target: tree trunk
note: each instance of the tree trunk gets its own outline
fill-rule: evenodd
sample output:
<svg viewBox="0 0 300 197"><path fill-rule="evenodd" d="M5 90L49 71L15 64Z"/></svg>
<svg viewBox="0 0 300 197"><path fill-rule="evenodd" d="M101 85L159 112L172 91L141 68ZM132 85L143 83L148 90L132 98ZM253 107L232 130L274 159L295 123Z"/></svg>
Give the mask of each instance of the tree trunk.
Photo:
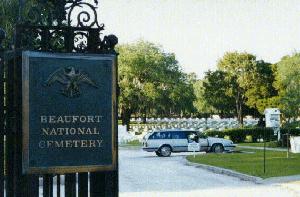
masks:
<svg viewBox="0 0 300 197"><path fill-rule="evenodd" d="M239 109L239 115L240 119L239 122L243 128L244 125L243 124L243 113L242 106L243 104L240 100Z"/></svg>
<svg viewBox="0 0 300 197"><path fill-rule="evenodd" d="M142 117L142 123L145 124L146 124L147 118L147 110L145 109L143 114Z"/></svg>
<svg viewBox="0 0 300 197"><path fill-rule="evenodd" d="M130 109L128 109L122 108L121 117L122 121L122 125L126 125L126 128L128 132L129 130L130 124L130 120L132 112Z"/></svg>
<svg viewBox="0 0 300 197"><path fill-rule="evenodd" d="M207 123L208 125L208 116L205 116L205 129L203 130L207 130L208 128Z"/></svg>
<svg viewBox="0 0 300 197"><path fill-rule="evenodd" d="M239 123L243 128L243 113L242 106L243 104L241 96L239 90L236 97L236 104L237 118Z"/></svg>

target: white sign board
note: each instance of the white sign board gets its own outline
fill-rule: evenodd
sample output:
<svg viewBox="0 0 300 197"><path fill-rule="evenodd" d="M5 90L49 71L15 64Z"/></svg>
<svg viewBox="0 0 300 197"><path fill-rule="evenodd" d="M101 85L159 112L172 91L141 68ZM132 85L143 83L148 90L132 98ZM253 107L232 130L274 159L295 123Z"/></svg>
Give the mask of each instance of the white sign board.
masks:
<svg viewBox="0 0 300 197"><path fill-rule="evenodd" d="M281 114L279 109L277 108L267 108L264 113L265 114L266 126L267 127L275 128L279 128L280 126L280 114Z"/></svg>
<svg viewBox="0 0 300 197"><path fill-rule="evenodd" d="M291 148L291 152L294 153L300 153L300 137L291 137L290 140Z"/></svg>
<svg viewBox="0 0 300 197"><path fill-rule="evenodd" d="M200 151L200 144L195 142L191 142L193 143L188 143L188 151L193 152Z"/></svg>

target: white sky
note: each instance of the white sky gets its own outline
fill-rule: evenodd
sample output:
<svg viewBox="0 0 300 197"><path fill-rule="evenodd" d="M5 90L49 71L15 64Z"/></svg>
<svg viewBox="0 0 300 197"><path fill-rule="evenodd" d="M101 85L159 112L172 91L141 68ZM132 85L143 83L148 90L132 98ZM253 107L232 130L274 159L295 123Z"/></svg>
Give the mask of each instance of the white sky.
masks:
<svg viewBox="0 0 300 197"><path fill-rule="evenodd" d="M204 73L210 69L215 69L217 60L223 56L224 52L229 51L246 51L254 54L260 59L273 63L279 60L283 56L300 50L300 0L99 0L99 21L106 25L106 29L105 34L113 33L119 37L119 43L130 43L142 39L162 45L166 52L174 52L180 64L186 72L195 72L199 77L203 77Z"/></svg>

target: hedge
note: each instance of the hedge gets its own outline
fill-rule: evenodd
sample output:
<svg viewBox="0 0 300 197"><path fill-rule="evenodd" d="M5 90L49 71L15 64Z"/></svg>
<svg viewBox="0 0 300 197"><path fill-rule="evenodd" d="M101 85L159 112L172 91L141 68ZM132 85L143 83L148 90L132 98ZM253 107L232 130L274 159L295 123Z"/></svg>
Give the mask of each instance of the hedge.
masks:
<svg viewBox="0 0 300 197"><path fill-rule="evenodd" d="M237 129L229 129L222 131L209 131L205 132L208 136L224 138L226 135L226 138L230 138L234 143L238 143L245 142L246 138L252 138L253 142L255 142L259 139L264 138L264 134L265 136L265 140L267 141L276 140L278 136L274 136L274 132L273 129L269 128L239 128ZM281 130L281 134L285 134L289 132L292 136L299 136L300 134L300 129L292 129L282 128Z"/></svg>

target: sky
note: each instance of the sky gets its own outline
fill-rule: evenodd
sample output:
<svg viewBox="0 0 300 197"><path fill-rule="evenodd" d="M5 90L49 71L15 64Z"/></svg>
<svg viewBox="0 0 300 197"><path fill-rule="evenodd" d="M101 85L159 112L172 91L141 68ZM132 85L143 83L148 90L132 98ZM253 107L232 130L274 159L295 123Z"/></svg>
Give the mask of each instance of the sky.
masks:
<svg viewBox="0 0 300 197"><path fill-rule="evenodd" d="M165 52L175 53L177 59L185 72L195 72L199 78L203 77L205 72L209 70L215 70L218 60L228 51L249 52L266 61L272 63L279 61L283 56L300 51L300 0L99 0L99 22L104 23L106 29L104 34L114 34L118 36L120 44L137 42L135 41L142 39L161 45Z"/></svg>

